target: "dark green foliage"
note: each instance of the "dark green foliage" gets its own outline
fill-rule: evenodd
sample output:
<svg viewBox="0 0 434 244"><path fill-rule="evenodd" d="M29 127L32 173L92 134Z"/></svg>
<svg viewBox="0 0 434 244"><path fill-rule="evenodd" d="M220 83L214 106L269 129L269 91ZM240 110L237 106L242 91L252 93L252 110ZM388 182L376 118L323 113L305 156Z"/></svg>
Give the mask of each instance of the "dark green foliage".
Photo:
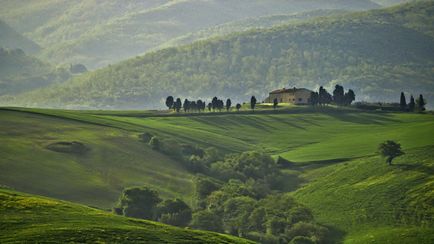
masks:
<svg viewBox="0 0 434 244"><path fill-rule="evenodd" d="M278 104L278 100L276 97L273 101L273 109L277 109Z"/></svg>
<svg viewBox="0 0 434 244"><path fill-rule="evenodd" d="M174 100L173 96L169 96L166 98L166 102L165 103L169 110L172 109L172 108L174 104Z"/></svg>
<svg viewBox="0 0 434 244"><path fill-rule="evenodd" d="M419 97L416 101L418 111L421 111L422 112L426 110L425 106L426 104L426 102L422 94L421 93Z"/></svg>
<svg viewBox="0 0 434 244"><path fill-rule="evenodd" d="M401 92L400 101L400 107L402 111L406 111L407 109L407 105L406 98L404 92Z"/></svg>
<svg viewBox="0 0 434 244"><path fill-rule="evenodd" d="M226 104L226 110L229 111L232 105L232 103L230 99L227 99Z"/></svg>
<svg viewBox="0 0 434 244"><path fill-rule="evenodd" d="M250 178L268 180L272 181L274 176L279 175L280 172L277 168L276 162L268 155L264 153L258 152L246 152L239 154L229 155L225 157L224 161L216 162L212 164L212 170L220 177L224 179L234 179L246 180ZM272 176L269 180L268 176Z"/></svg>
<svg viewBox="0 0 434 244"><path fill-rule="evenodd" d="M355 101L356 96L353 90L351 89L350 88L346 94L345 92L344 100L344 104L348 106L351 105L352 102Z"/></svg>
<svg viewBox="0 0 434 244"><path fill-rule="evenodd" d="M188 112L189 111L191 106L191 102L187 99L185 99L182 106L184 110L184 112Z"/></svg>
<svg viewBox="0 0 434 244"><path fill-rule="evenodd" d="M410 112L414 112L416 105L415 100L413 96L414 95L411 95L409 105L408 103L408 107Z"/></svg>
<svg viewBox="0 0 434 244"><path fill-rule="evenodd" d="M150 147L155 150L160 150L160 143L161 145L159 138L155 136L154 136L150 139L149 143Z"/></svg>
<svg viewBox="0 0 434 244"><path fill-rule="evenodd" d="M318 92L311 92L310 98L309 101L312 106L317 106L319 103L319 96Z"/></svg>
<svg viewBox="0 0 434 244"><path fill-rule="evenodd" d="M187 226L190 222L192 218L192 211L186 203L179 199L169 199L162 202L158 205L158 221L167 224L177 226Z"/></svg>
<svg viewBox="0 0 434 244"><path fill-rule="evenodd" d="M202 211L198 211L193 214L192 219L191 225L192 227L197 229L213 231L218 232L222 232L223 230L223 225L221 216L219 216L213 212L208 210L200 210Z"/></svg>
<svg viewBox="0 0 434 244"><path fill-rule="evenodd" d="M239 112L242 106L240 106L242 105L238 103L236 106L237 111Z"/></svg>
<svg viewBox="0 0 434 244"><path fill-rule="evenodd" d="M152 220L157 216L158 210L157 206L162 200L159 196L158 192L154 190L147 187L132 187L124 190L121 195L115 212L119 213L120 212L124 215L130 217Z"/></svg>
<svg viewBox="0 0 434 244"><path fill-rule="evenodd" d="M340 85L336 85L335 88L335 90L333 92L333 99L334 103L341 106L345 104L344 87Z"/></svg>
<svg viewBox="0 0 434 244"><path fill-rule="evenodd" d="M326 105L331 103L333 99L331 94L322 86L320 86L318 94L319 94L318 99L319 106L320 105Z"/></svg>
<svg viewBox="0 0 434 244"><path fill-rule="evenodd" d="M253 111L254 110L256 106L257 100L255 96L252 96L250 100L250 107Z"/></svg>
<svg viewBox="0 0 434 244"><path fill-rule="evenodd" d="M392 160L397 157L403 155L404 155L404 153L401 149L401 145L400 144L389 140L385 142L380 144L378 149L381 155L387 159L387 163L390 165L392 164Z"/></svg>
<svg viewBox="0 0 434 244"><path fill-rule="evenodd" d="M176 112L180 112L182 105L181 99L179 98L177 98L175 102L173 107Z"/></svg>
<svg viewBox="0 0 434 244"><path fill-rule="evenodd" d="M84 73L88 71L86 67L82 64L76 64L72 65L71 63L69 70L71 73L75 74L79 74Z"/></svg>
<svg viewBox="0 0 434 244"><path fill-rule="evenodd" d="M149 143L154 136L150 133L149 132L145 132L145 133L139 135L139 137L143 142L148 143Z"/></svg>

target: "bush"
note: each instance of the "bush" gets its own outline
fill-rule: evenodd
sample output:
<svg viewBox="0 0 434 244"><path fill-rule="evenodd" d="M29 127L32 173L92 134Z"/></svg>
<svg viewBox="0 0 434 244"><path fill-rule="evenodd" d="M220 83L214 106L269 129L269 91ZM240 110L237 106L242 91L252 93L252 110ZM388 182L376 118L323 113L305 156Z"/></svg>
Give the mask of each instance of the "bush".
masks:
<svg viewBox="0 0 434 244"><path fill-rule="evenodd" d="M223 230L221 217L217 215L213 212L208 210L203 210L197 212L193 214L192 218L191 227L198 229L218 232L222 232Z"/></svg>
<svg viewBox="0 0 434 244"><path fill-rule="evenodd" d="M146 219L151 220L155 219L156 214L157 210L156 205L162 201L157 191L147 187L131 187L133 188L128 188L123 191L118 203L118 205L114 210L115 213L121 213L126 216L130 217Z"/></svg>
<svg viewBox="0 0 434 244"><path fill-rule="evenodd" d="M160 139L158 137L154 136L153 136L149 142L150 147L154 150L160 150Z"/></svg>
<svg viewBox="0 0 434 244"><path fill-rule="evenodd" d="M158 221L168 224L176 226L187 226L192 218L192 211L186 203L179 199L170 199L164 201L158 205Z"/></svg>
<svg viewBox="0 0 434 244"><path fill-rule="evenodd" d="M148 143L149 143L154 136L148 132L146 132L144 133L139 135L139 137L143 142Z"/></svg>

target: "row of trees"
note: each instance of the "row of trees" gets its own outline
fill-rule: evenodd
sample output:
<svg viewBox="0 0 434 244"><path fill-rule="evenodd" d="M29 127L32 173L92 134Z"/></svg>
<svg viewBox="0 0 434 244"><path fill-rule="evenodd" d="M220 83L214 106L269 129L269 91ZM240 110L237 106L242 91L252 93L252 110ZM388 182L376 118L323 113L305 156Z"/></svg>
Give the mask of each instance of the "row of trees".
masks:
<svg viewBox="0 0 434 244"><path fill-rule="evenodd" d="M321 106L332 103L337 105L340 106L349 106L354 101L356 96L353 90L349 89L348 92L344 92L344 87L340 85L336 85L332 95L322 86L320 87L318 92L311 92L310 100L310 104L314 106L318 106L317 105Z"/></svg>
<svg viewBox="0 0 434 244"><path fill-rule="evenodd" d="M182 104L180 97L175 100L173 96L168 96L165 103L168 108L178 112L182 109L186 112L201 112L206 110L207 108L209 112L214 111L214 112L218 111L220 112L225 109L229 112L232 108L232 101L228 98L225 104L223 100L222 100L217 97L214 97L211 102L207 104L206 101L199 100L195 101L190 101L186 98ZM257 99L252 95L250 105L251 109L254 110L257 103ZM242 106L239 102L235 107L238 112Z"/></svg>
<svg viewBox="0 0 434 244"><path fill-rule="evenodd" d="M421 93L415 103L415 100L412 94L410 97L410 101L407 105L406 98L404 92L401 92L400 103L400 107L402 111L406 111L413 112L417 110L418 111L422 112L426 110L425 106L426 104L426 102L422 94Z"/></svg>

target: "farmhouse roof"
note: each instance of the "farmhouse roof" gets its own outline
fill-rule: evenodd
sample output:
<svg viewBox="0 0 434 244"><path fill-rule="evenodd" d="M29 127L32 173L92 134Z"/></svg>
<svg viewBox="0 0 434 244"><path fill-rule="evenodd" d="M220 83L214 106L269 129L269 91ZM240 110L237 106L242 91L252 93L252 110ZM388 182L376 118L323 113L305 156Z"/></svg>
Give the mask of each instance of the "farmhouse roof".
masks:
<svg viewBox="0 0 434 244"><path fill-rule="evenodd" d="M272 92L269 93L271 94L276 94L289 93L293 93L303 91L311 92L311 91L305 88L297 88L296 87L288 89L284 88L272 91Z"/></svg>

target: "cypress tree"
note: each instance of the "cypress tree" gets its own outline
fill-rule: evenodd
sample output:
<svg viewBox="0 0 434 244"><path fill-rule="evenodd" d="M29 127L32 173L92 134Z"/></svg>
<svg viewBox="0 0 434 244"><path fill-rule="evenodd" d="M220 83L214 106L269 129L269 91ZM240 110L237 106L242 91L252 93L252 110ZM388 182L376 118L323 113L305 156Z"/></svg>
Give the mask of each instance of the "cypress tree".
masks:
<svg viewBox="0 0 434 244"><path fill-rule="evenodd" d="M402 111L405 111L407 109L407 105L406 98L403 91L402 93L401 91L400 103L400 107Z"/></svg>

